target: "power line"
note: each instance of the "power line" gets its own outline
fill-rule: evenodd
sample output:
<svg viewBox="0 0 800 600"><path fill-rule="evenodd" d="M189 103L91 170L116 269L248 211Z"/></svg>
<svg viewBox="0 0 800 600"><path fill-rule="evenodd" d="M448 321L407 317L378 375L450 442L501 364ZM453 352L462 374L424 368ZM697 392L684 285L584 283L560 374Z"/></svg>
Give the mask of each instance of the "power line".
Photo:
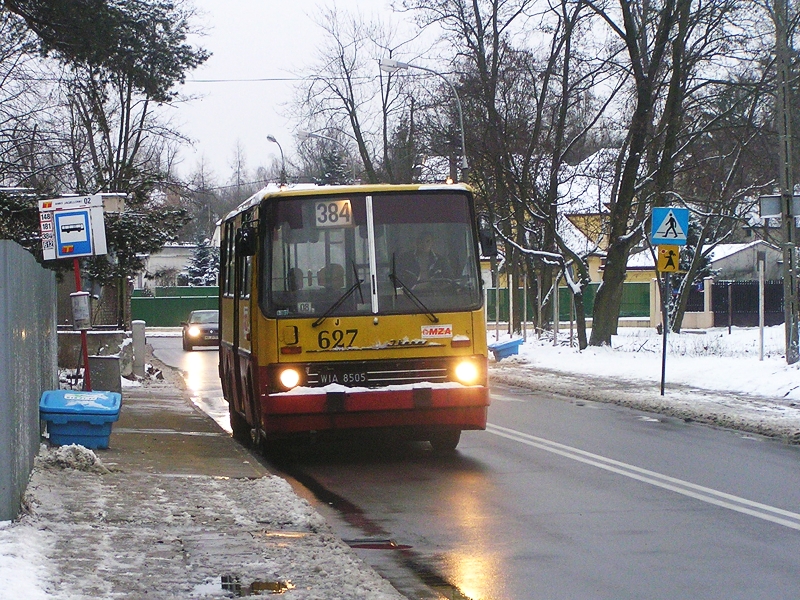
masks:
<svg viewBox="0 0 800 600"><path fill-rule="evenodd" d="M240 82L266 82L297 81L302 81L309 78L297 77L288 77L284 78L272 77L267 77L265 78L256 78L234 79L190 79L186 80L186 83L217 83Z"/></svg>
<svg viewBox="0 0 800 600"><path fill-rule="evenodd" d="M303 77L275 77L253 78L241 78L229 79L225 78L215 79L187 79L184 83L222 83L275 82L310 81L321 80L335 80L339 81L350 80L374 80L375 77L366 76L338 77L307 76Z"/></svg>

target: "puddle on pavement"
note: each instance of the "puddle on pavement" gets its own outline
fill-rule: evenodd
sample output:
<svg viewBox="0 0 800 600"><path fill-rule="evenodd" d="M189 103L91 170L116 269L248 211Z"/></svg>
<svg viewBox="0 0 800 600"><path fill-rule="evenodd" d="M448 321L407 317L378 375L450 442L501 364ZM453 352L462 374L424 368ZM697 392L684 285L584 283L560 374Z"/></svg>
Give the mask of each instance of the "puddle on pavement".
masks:
<svg viewBox="0 0 800 600"><path fill-rule="evenodd" d="M381 539L366 538L362 539L358 539L342 540L352 548L362 549L385 550L406 550L412 547L408 545L401 545L390 539Z"/></svg>
<svg viewBox="0 0 800 600"><path fill-rule="evenodd" d="M448 600L471 600L473 599L463 593L455 586L451 584L438 575L425 568L415 568L414 570L424 584L432 590Z"/></svg>
<svg viewBox="0 0 800 600"><path fill-rule="evenodd" d="M441 597L450 600L473 600L452 584L426 567L420 565L407 553L404 562L409 569L414 572L422 583ZM393 539L366 538L348 539L342 540L352 548L357 549L380 550L410 550L413 546L397 544Z"/></svg>
<svg viewBox="0 0 800 600"><path fill-rule="evenodd" d="M222 590L233 595L235 597L240 597L257 596L271 594L282 594L287 591L294 589L295 586L289 581L254 581L247 585L242 584L237 576L227 575L223 575L220 579Z"/></svg>
<svg viewBox="0 0 800 600"><path fill-rule="evenodd" d="M371 521L359 507L337 494L326 488L312 476L304 472L299 468L288 468L284 465L283 470L314 494L316 498L338 512L346 522L367 535L372 535L376 537L344 540L350 547L359 549L394 550L400 551L397 555L405 568L415 574L423 584L442 598L450 600L473 600L457 587L446 580L418 561L411 546L401 545L388 538L377 537L386 533L378 524Z"/></svg>

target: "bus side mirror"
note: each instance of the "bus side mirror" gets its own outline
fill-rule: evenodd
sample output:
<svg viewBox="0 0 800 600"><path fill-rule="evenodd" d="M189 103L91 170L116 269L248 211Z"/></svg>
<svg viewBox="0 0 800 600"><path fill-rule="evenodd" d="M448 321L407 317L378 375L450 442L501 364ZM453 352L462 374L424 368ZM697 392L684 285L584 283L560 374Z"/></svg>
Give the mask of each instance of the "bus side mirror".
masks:
<svg viewBox="0 0 800 600"><path fill-rule="evenodd" d="M482 257L492 257L497 255L497 247L496 240L493 229L487 219L485 217L478 220L478 237Z"/></svg>
<svg viewBox="0 0 800 600"><path fill-rule="evenodd" d="M252 256L256 254L257 244L257 238L255 229L249 226L244 226L238 231L236 241L236 251L239 256Z"/></svg>

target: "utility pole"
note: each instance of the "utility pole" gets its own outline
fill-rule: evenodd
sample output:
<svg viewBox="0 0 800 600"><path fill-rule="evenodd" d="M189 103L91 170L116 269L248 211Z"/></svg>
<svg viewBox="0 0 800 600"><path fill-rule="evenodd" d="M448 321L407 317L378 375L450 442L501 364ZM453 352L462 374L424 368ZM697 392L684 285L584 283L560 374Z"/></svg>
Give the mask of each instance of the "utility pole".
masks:
<svg viewBox="0 0 800 600"><path fill-rule="evenodd" d="M780 183L782 224L784 228L783 261L786 356L787 365L797 363L800 359L799 337L798 326L800 322L797 280L797 268L795 241L796 236L795 217L792 209L794 184L792 169L791 122L791 99L789 71L790 60L787 25L789 21L788 0L776 0L774 4L776 33L776 56L778 84L776 114L779 135Z"/></svg>

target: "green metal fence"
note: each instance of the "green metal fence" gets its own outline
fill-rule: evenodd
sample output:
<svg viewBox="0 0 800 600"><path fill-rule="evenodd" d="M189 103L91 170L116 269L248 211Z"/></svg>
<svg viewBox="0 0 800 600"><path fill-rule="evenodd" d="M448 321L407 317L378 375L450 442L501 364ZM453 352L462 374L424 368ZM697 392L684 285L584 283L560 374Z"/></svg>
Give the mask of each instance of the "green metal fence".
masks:
<svg viewBox="0 0 800 600"><path fill-rule="evenodd" d="M174 327L185 321L192 310L211 309L217 309L219 305L218 295L219 291L218 287L179 287L155 288L152 296L144 294L144 290L135 290L131 299L131 311L133 320L144 320L149 327Z"/></svg>
<svg viewBox="0 0 800 600"><path fill-rule="evenodd" d="M131 300L133 320L143 320L150 326L179 326L192 310L218 308L218 287L168 287L153 289L153 296L144 296L143 290L135 290ZM649 317L650 303L650 284L646 282L628 282L623 285L623 292L620 317ZM570 320L571 302L571 292L562 286L559 290L559 315L561 322ZM593 283L584 292L585 315L591 316L596 294L599 284ZM500 309L498 320L508 322L508 288L500 288L499 293ZM487 314L490 321L495 320L496 289L490 288L487 295ZM527 314L531 321L536 313L535 299L528 299ZM515 294L515 304L520 307L523 300L523 291L520 287ZM551 320L548 314L545 319Z"/></svg>
<svg viewBox="0 0 800 600"><path fill-rule="evenodd" d="M646 282L625 282L623 286L623 292L620 313L620 317L649 317L650 307L650 284ZM559 320L564 321L570 320L571 302L571 291L562 286L559 290ZM591 316L599 283L591 283L584 292L584 304L586 316ZM508 322L508 288L499 288L499 321ZM497 290L490 287L487 291L487 310L488 320L493 321L495 317L495 305L497 301ZM536 299L528 298L527 309L528 320L533 320L536 313ZM516 292L514 298L516 306L522 306L523 296L523 291L520 287ZM542 315L547 321L551 320L551 315Z"/></svg>

